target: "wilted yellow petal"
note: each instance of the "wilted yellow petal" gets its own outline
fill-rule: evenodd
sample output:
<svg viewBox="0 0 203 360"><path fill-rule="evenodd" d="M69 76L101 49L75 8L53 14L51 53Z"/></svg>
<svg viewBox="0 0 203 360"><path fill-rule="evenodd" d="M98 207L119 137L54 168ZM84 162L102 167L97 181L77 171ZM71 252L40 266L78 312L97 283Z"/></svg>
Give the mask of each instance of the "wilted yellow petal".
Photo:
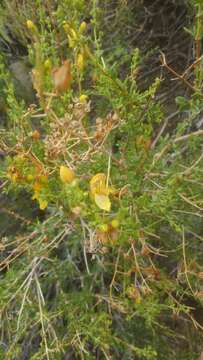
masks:
<svg viewBox="0 0 203 360"><path fill-rule="evenodd" d="M60 178L63 183L70 183L68 184L72 183L72 182L75 178L75 174L72 169L69 168L65 166L61 166L60 169Z"/></svg>
<svg viewBox="0 0 203 360"><path fill-rule="evenodd" d="M96 205L101 209L106 211L110 211L111 207L111 203L109 197L107 195L99 194L95 194L94 197Z"/></svg>

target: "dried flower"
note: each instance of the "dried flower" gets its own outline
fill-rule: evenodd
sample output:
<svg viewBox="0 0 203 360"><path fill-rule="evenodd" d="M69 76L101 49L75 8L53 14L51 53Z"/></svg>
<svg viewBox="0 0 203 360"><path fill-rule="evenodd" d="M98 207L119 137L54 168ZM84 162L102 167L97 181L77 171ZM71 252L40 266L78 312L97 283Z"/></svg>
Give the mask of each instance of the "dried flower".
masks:
<svg viewBox="0 0 203 360"><path fill-rule="evenodd" d="M53 77L54 84L57 94L65 91L70 88L72 78L71 71L71 64L69 60L66 60L60 68L54 69L52 73Z"/></svg>

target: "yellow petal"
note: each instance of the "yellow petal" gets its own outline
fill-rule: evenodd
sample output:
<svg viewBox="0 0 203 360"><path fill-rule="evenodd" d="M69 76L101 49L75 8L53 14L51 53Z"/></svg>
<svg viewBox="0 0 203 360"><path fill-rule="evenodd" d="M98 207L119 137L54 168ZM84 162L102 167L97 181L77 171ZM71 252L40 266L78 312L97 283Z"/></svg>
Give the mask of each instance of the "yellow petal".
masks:
<svg viewBox="0 0 203 360"><path fill-rule="evenodd" d="M107 195L99 194L95 194L94 198L95 200L96 205L101 209L106 211L110 211L111 207L111 203L109 197Z"/></svg>
<svg viewBox="0 0 203 360"><path fill-rule="evenodd" d="M92 177L92 178L90 182L90 191L92 195L96 195L94 194L99 193L106 188L106 175L103 173L99 173Z"/></svg>
<svg viewBox="0 0 203 360"><path fill-rule="evenodd" d="M72 182L75 178L75 173L69 168L65 166L61 166L60 169L60 178L63 183L70 183L68 184L72 183Z"/></svg>

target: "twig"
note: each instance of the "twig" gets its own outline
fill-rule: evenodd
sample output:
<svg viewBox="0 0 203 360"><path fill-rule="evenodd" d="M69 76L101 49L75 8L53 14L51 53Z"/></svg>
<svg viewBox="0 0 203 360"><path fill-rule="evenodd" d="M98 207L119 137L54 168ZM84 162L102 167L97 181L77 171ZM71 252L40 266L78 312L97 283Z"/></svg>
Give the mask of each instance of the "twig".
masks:
<svg viewBox="0 0 203 360"><path fill-rule="evenodd" d="M43 314L42 305L44 305L45 304L41 289L40 284L37 277L36 272L35 275L35 279L37 287L37 291L38 301L39 306L40 320L42 328L43 339L45 346L46 356L47 360L49 360L49 351L47 342L45 329L44 325Z"/></svg>
<svg viewBox="0 0 203 360"><path fill-rule="evenodd" d="M189 199L184 196L183 194L179 193L177 193L183 200L192 206L198 209L198 210L203 211L203 208L200 207Z"/></svg>
<svg viewBox="0 0 203 360"><path fill-rule="evenodd" d="M203 93L199 91L199 90L194 87L193 86L190 82L181 75L176 72L176 71L167 64L165 55L162 51L161 53L161 57L162 65L163 66L177 78L186 84L192 91L196 93L202 97L203 97Z"/></svg>
<svg viewBox="0 0 203 360"><path fill-rule="evenodd" d="M151 149L155 149L154 148L156 145L159 139L163 133L167 126L169 121L170 120L180 113L181 112L177 111L173 113L168 116L165 120L156 137L153 141L150 147Z"/></svg>
<svg viewBox="0 0 203 360"><path fill-rule="evenodd" d="M114 273L110 284L110 289L109 296L112 302L112 288L115 281L116 276L118 267L118 265L120 257L120 250L121 250L119 247L117 258L116 260Z"/></svg>
<svg viewBox="0 0 203 360"><path fill-rule="evenodd" d="M150 168L150 172L153 167L154 167L155 163L157 163L162 157L173 145L174 144L181 142L190 138L194 136L203 136L203 130L198 130L198 131L176 138L164 146L162 150L158 153L155 154L154 157L151 169Z"/></svg>
<svg viewBox="0 0 203 360"><path fill-rule="evenodd" d="M194 136L200 136L202 135L203 137L203 130L198 130L198 131L185 135L182 136L175 139L174 140L173 142L176 143L186 140Z"/></svg>
<svg viewBox="0 0 203 360"><path fill-rule="evenodd" d="M187 264L186 260L185 245L185 232L183 227L182 245L183 251L183 258L184 268L184 272L187 282L192 294L194 295L192 296L195 296L194 292L190 283L188 276Z"/></svg>
<svg viewBox="0 0 203 360"><path fill-rule="evenodd" d="M203 55L201 56L197 59L183 72L181 76L182 78L186 78L185 77L190 70L191 70L203 60Z"/></svg>

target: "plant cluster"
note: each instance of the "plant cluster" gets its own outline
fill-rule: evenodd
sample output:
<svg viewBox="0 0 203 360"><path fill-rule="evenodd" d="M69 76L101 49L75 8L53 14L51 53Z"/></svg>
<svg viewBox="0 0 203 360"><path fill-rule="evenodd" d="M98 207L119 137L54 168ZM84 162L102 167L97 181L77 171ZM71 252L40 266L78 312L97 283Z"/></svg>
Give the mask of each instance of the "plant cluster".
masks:
<svg viewBox="0 0 203 360"><path fill-rule="evenodd" d="M112 63L113 53L106 57L102 50L103 33L108 30L102 28L102 9L95 0L90 1L86 10L86 2L82 0L66 0L55 2L35 0L39 15L33 22L28 10L22 24L32 70L33 86L36 92L36 103L27 107L24 102L16 99L10 74L7 69L5 55L1 55L0 70L7 117L6 125L0 129L0 149L4 156L1 162L1 190L12 197L20 199L27 193L29 200L29 207L38 207L37 217L30 219L19 218L24 224L23 231L5 236L1 242L1 286L0 290L1 338L0 359L7 359L64 359L195 359L200 348L202 326L193 309L201 308L203 299L202 226L203 195L202 184L202 129L193 129L194 120L200 112L203 103L202 82L202 60L200 45L203 31L199 23L203 11L201 1L193 3L198 12L193 33L195 39L196 51L194 62L178 79L190 87L192 94L189 98L178 97L177 102L186 117L174 128L171 134L165 133L164 113L155 96L162 79L157 78L146 90L139 90L136 79L142 56L137 48L129 54L130 64L124 79L120 80L119 67L123 62ZM173 71L162 54L162 63L169 71ZM129 2L121 1L118 7L127 9ZM194 334L196 338L194 346L189 343ZM182 327L178 334L174 329L176 325ZM193 82L186 77L192 72ZM182 351L177 354L178 343ZM90 20L86 18L86 14L91 14Z"/></svg>

